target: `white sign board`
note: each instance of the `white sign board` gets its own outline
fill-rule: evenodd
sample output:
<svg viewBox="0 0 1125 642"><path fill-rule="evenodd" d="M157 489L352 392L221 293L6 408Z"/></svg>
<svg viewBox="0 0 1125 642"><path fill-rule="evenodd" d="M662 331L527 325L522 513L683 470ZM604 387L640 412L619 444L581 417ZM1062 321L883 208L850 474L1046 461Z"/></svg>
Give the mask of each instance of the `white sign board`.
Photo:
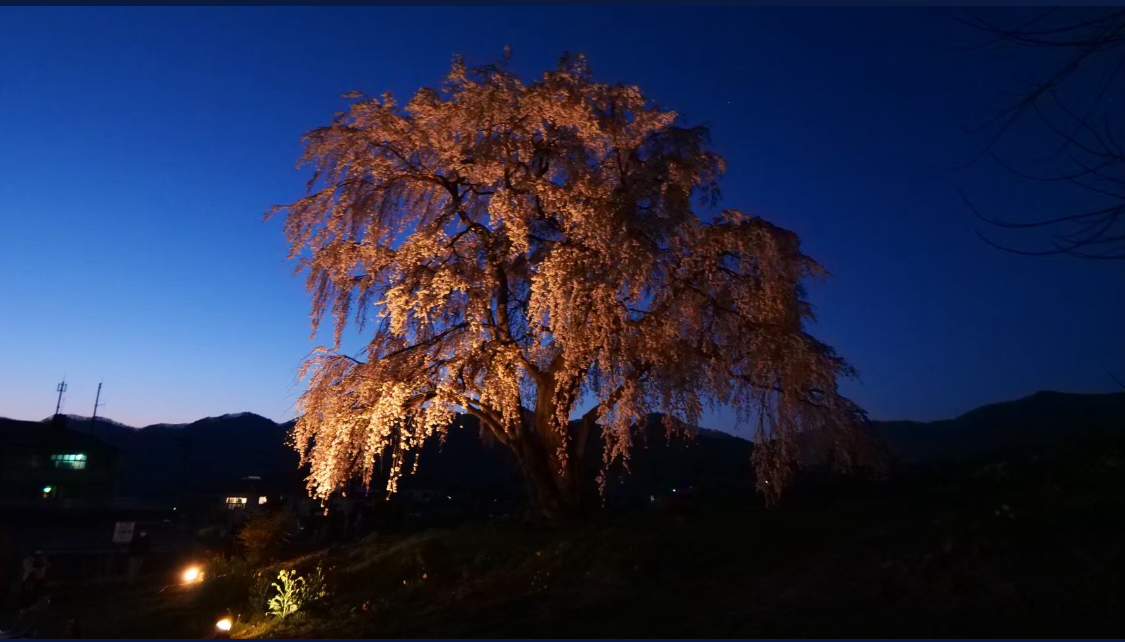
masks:
<svg viewBox="0 0 1125 642"><path fill-rule="evenodd" d="M135 526L135 522L116 522L113 538L113 543L128 543L132 541Z"/></svg>

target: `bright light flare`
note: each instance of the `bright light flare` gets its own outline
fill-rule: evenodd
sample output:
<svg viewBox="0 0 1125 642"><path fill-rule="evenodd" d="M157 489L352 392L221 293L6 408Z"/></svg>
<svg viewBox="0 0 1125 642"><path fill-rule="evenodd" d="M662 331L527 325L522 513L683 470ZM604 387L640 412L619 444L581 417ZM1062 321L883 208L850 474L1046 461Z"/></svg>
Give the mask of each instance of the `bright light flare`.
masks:
<svg viewBox="0 0 1125 642"><path fill-rule="evenodd" d="M203 577L203 572L201 568L197 566L188 566L182 573L181 578L184 584L190 584L202 581Z"/></svg>
<svg viewBox="0 0 1125 642"><path fill-rule="evenodd" d="M229 632L232 626L232 621L228 616L217 621L215 627L220 631Z"/></svg>

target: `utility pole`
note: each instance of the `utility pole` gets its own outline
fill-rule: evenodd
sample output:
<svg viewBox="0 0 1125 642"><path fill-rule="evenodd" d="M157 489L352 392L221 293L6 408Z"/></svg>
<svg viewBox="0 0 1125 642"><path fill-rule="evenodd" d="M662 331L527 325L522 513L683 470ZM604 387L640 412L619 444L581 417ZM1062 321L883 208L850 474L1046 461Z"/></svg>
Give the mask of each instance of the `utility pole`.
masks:
<svg viewBox="0 0 1125 642"><path fill-rule="evenodd" d="M65 381L65 375L62 382L57 385L58 399L55 412L55 416L60 414L61 406L63 395L67 388L67 385Z"/></svg>
<svg viewBox="0 0 1125 642"><path fill-rule="evenodd" d="M98 407L104 405L100 403L100 392L102 388L103 383L99 382L98 386L97 393L90 424L91 434L93 434L94 430L94 425L96 421L97 417Z"/></svg>

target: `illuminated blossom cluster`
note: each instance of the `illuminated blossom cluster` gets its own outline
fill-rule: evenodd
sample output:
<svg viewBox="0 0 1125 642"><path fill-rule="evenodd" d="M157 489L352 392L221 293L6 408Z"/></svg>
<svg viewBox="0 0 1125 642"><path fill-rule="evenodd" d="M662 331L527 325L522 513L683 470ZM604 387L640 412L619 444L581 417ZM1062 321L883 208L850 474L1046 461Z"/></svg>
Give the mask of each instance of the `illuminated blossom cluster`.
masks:
<svg viewBox="0 0 1125 642"><path fill-rule="evenodd" d="M556 68L525 84L502 63L474 69L456 61L440 89L421 89L402 107L388 94L375 98L360 96L331 125L308 133L303 161L316 169L307 197L280 208L292 254L307 273L315 329L327 315L335 325L335 347L317 352L302 369L310 384L300 401L294 441L310 469L309 490L325 497L358 473L369 483L378 458L389 461L391 491L422 442L443 432L456 412L467 412L516 456L538 506L547 513L568 505L580 484L579 458L590 431L600 429L605 446L602 470L628 457L631 430L654 412L665 413L669 429L694 423L708 405L729 405L757 428L753 453L760 489L772 498L782 491L811 435L836 455L848 453L861 412L836 392L837 377L848 372L847 364L802 329L810 314L801 283L823 270L800 252L795 234L735 210L711 214L717 202L723 159L709 150L706 130L676 125L676 114L654 106L636 87L595 83L582 57L564 57ZM353 322L371 338L361 359L339 354L341 332ZM576 406L595 403L580 421L571 422Z"/></svg>

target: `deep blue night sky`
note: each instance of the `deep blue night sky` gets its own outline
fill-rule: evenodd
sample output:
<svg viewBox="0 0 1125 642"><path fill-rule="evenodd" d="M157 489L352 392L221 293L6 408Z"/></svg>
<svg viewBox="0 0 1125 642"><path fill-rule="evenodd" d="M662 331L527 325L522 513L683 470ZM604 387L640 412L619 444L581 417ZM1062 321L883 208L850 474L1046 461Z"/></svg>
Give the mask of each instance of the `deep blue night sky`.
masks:
<svg viewBox="0 0 1125 642"><path fill-rule="evenodd" d="M1114 390L1108 371L1125 377L1125 272L1121 265L1013 256L988 247L973 234L979 223L959 199L960 187L1000 217L1045 216L1075 193L1043 193L986 160L960 170L984 139L962 130L999 109L1017 76L1035 76L1050 60L1007 50L954 48L976 38L937 11L557 9L111 10L3 9L0 20L0 416L40 420L54 409L54 386L65 373L71 388L63 411L89 414L98 380L106 381L106 416L136 425L241 411L288 419L299 390L294 371L310 348L303 279L293 277L279 221L262 222L266 208L301 195L308 174L294 169L301 133L328 121L351 89L407 96L421 85L437 85L456 51L473 63L495 59L509 43L514 67L530 79L566 50L585 53L600 80L637 84L660 103L711 127L715 146L728 160L723 204L758 213L799 233L808 252L834 275L812 291L820 322L812 330L851 360L862 376L844 388L876 418L936 419L1043 389L1092 392ZM1014 146L1034 146L1035 130L1016 129ZM706 422L724 427L722 412Z"/></svg>

